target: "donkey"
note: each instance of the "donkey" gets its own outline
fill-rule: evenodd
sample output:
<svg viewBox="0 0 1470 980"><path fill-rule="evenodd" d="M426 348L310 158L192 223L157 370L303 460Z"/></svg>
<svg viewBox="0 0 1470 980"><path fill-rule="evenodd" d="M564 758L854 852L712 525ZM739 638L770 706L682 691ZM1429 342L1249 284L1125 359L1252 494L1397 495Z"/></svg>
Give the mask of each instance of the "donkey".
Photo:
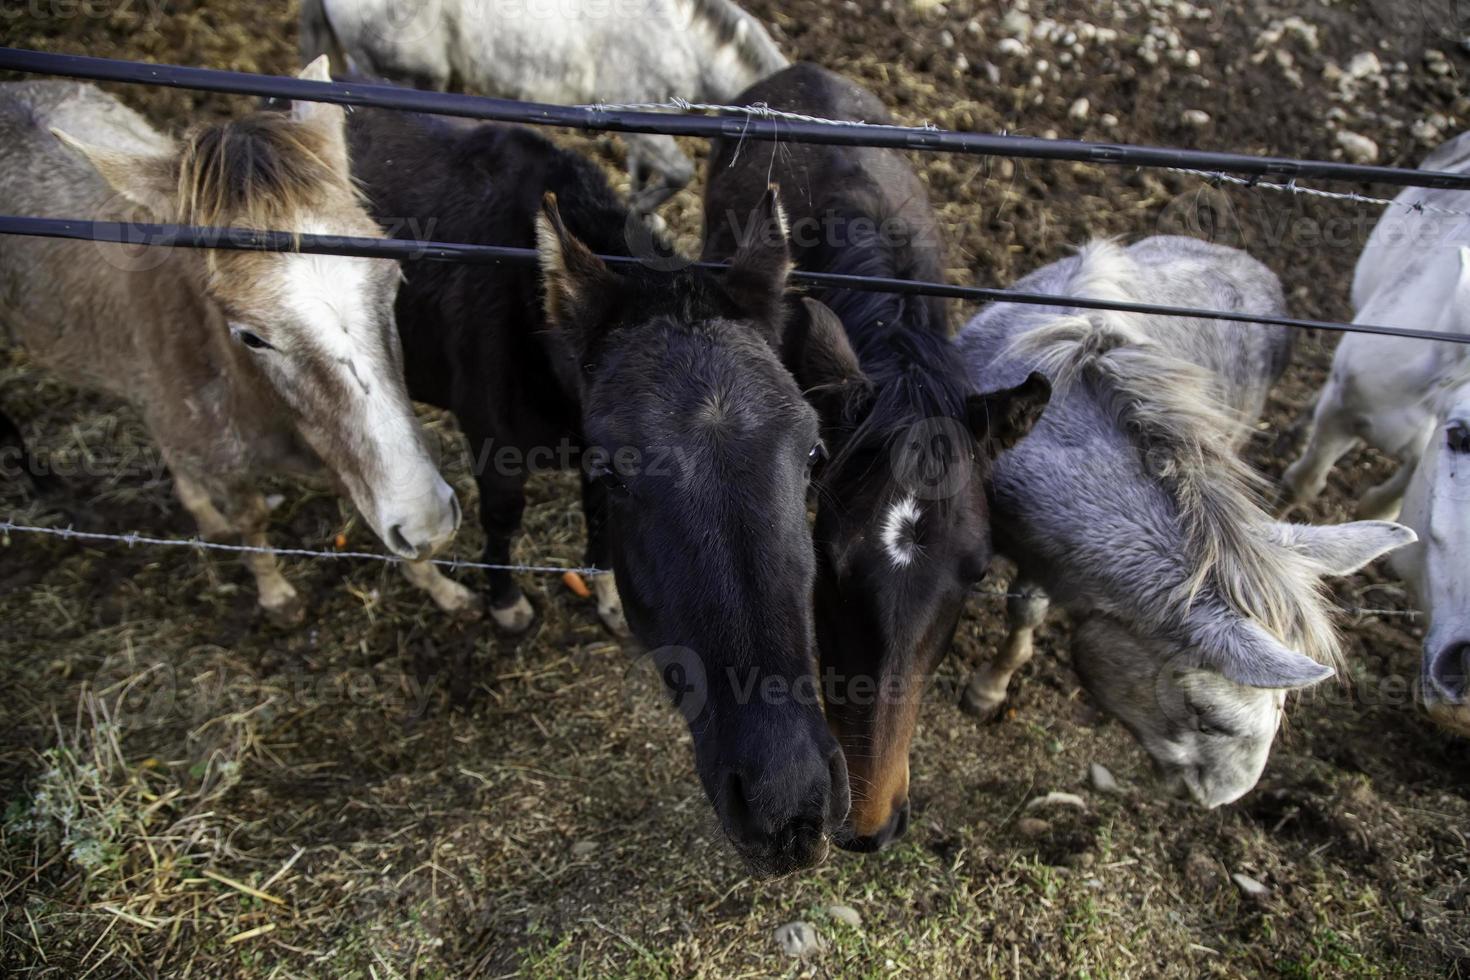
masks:
<svg viewBox="0 0 1470 980"><path fill-rule="evenodd" d="M359 109L349 121L353 169L378 214L438 222L434 233L447 239L538 248L541 270L410 262L397 309L411 392L456 414L480 465L481 511L490 563L503 563L522 511L525 465L501 466L499 460L581 469L590 561L615 573L594 578L604 622L632 629L674 691L690 725L699 775L729 837L757 872L782 873L820 861L849 807L845 760L823 719L814 679L811 598L814 562L804 500L819 441L818 419L776 356L790 259L773 194L754 202L749 228L722 280L705 271L664 272L639 262L606 266L595 254L630 255L627 230L647 235L644 222L619 201L596 165L519 126L465 125L409 114ZM510 576L492 574L491 610L502 625L522 628L532 611Z"/></svg>
<svg viewBox="0 0 1470 980"><path fill-rule="evenodd" d="M1358 516L1394 518L1423 449L1435 429L1437 404L1444 393L1470 375L1470 349L1462 345L1365 334L1348 334L1337 347L1329 380L1318 398L1304 454L1283 475L1292 500L1306 502L1319 495L1334 464L1362 442L1398 459L1400 465L1392 477L1362 495ZM1470 335L1470 217L1407 209L1419 202L1450 211L1470 212L1470 191L1409 189L1398 195L1401 206L1386 210L1357 263L1352 296L1358 321ZM1421 165L1422 169L1470 174L1470 132L1437 148Z"/></svg>
<svg viewBox="0 0 1470 980"><path fill-rule="evenodd" d="M69 381L123 398L138 409L174 478L177 495L207 538L239 535L248 546L265 547L268 509L256 483L263 472L312 473L326 467L403 565L406 575L448 612L476 615L476 597L425 562L453 537L460 519L458 500L433 463L406 391L392 308L401 273L394 262L362 258L149 248L139 255L120 245L0 238L0 319L11 338ZM364 236L381 235L350 184L340 107L300 102L288 113L256 113L235 121L199 126L177 142L154 131L141 117L88 84L41 80L0 86L0 211L115 221L143 220ZM270 553L249 553L243 559L257 582L260 606L286 624L301 621L304 606ZM325 62L317 62L300 77L326 79Z"/></svg>
<svg viewBox="0 0 1470 980"><path fill-rule="evenodd" d="M1446 391L1440 402L1437 421L1405 493L1402 521L1418 533L1419 541L1392 554L1389 564L1409 584L1428 617L1423 648L1421 691L1428 713L1437 723L1458 734L1470 737L1470 575L1466 574L1465 557L1470 546L1470 381Z"/></svg>
<svg viewBox="0 0 1470 980"><path fill-rule="evenodd" d="M759 79L789 64L760 22L730 0L566 0L546 6L485 0L444 0L409 6L394 0L307 0L302 9L301 37L303 60L330 52L343 62L340 69L364 72L434 90L462 89L495 96L555 103L651 102L680 97L699 102L722 102ZM693 179L694 167L669 135L625 134L633 206L649 213Z"/></svg>
<svg viewBox="0 0 1470 980"><path fill-rule="evenodd" d="M1344 575L1416 538L1411 529L1382 521L1323 527L1277 523L1261 508L1254 491L1258 481L1237 452L1289 358L1292 337L1281 327L997 304L980 311L959 337L973 377L983 386L1003 385L1038 369L1051 379L1057 393L1034 432L995 460L992 505L998 547L1020 570L1008 604L1009 634L997 658L977 672L964 695L967 709L986 716L1000 709L1010 678L1032 655L1032 635L1055 597L1073 618L1073 665L1093 698L1130 728L1170 783L1207 809L1237 800L1259 780L1284 709L1285 694L1332 677L1341 651L1319 583L1323 576ZM1188 238L1154 237L1127 248L1100 241L1021 280L1018 290L1120 301L1183 305L1277 316L1285 305L1276 276L1243 252Z"/></svg>
<svg viewBox="0 0 1470 980"><path fill-rule="evenodd" d="M1025 435L1048 400L1049 387L1040 375L986 395L972 384L950 333L947 304L942 299L828 289L795 304L784 347L785 360L819 411L831 457L821 469L815 536L819 562L815 602L828 719L847 755L854 807L839 844L857 851L873 851L904 833L908 819L908 756L923 680L947 650L969 589L985 575L992 556L985 488L992 456ZM939 230L922 183L896 151L799 145L772 147L769 155L723 140L713 147L706 202L705 259L725 258L735 249L743 215L771 178L780 181L787 202L796 264L806 270L943 281L945 265ZM836 118L887 121L887 114L871 93L819 67L799 63L743 92L738 101Z"/></svg>

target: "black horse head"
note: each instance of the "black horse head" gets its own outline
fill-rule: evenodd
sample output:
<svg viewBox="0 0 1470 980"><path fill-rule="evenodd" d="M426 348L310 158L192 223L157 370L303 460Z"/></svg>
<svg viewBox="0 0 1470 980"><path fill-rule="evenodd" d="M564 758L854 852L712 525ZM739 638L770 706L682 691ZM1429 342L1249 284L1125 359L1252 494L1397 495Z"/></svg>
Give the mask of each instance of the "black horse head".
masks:
<svg viewBox="0 0 1470 980"><path fill-rule="evenodd" d="M826 726L816 685L812 606L814 558L806 504L813 463L821 454L819 420L776 354L786 312L786 280L790 265L783 220L773 189L762 198L724 280L697 270L670 275L631 265L609 268L566 230L551 199L537 222L548 320L575 365L590 465L611 499L608 523L616 580L630 627L651 654L690 724L699 774L730 838L758 871L778 874L815 863L826 854L826 836L842 826L849 801L844 755Z"/></svg>

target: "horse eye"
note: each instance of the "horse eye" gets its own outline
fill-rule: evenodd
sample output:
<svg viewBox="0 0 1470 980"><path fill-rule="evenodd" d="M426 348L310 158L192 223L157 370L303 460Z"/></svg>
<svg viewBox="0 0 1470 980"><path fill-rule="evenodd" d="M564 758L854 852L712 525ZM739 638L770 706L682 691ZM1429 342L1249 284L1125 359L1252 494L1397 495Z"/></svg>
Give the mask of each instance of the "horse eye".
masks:
<svg viewBox="0 0 1470 980"><path fill-rule="evenodd" d="M807 465L809 469L814 467L820 463L825 462L829 457L827 449L824 443L820 441L813 446L808 455Z"/></svg>
<svg viewBox="0 0 1470 980"><path fill-rule="evenodd" d="M255 350L275 350L273 346L258 335L252 332L245 330L237 330L235 333L239 341L249 348Z"/></svg>

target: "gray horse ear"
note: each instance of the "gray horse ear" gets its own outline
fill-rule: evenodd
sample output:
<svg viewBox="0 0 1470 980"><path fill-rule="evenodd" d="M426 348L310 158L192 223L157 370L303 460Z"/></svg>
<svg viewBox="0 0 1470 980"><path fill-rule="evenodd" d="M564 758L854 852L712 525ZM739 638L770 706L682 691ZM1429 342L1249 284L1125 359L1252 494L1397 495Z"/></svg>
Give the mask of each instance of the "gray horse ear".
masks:
<svg viewBox="0 0 1470 980"><path fill-rule="evenodd" d="M724 277L724 288L740 309L753 320L775 349L779 349L781 335L785 325L787 280L792 266L788 237L787 219L779 201L778 188L773 183L767 189L751 214L729 268Z"/></svg>
<svg viewBox="0 0 1470 980"><path fill-rule="evenodd" d="M871 394L872 385L862 369L839 317L825 304L811 298L803 298L782 337L782 360L826 425L854 421Z"/></svg>
<svg viewBox="0 0 1470 980"><path fill-rule="evenodd" d="M1387 521L1362 521L1336 525L1322 526L1277 522L1270 525L1270 536L1273 541L1301 555L1319 567L1325 576L1344 576L1356 571L1381 556L1419 540L1416 531L1404 525Z"/></svg>
<svg viewBox="0 0 1470 980"><path fill-rule="evenodd" d="M336 173L345 177L350 174L346 137L346 112L342 106L330 103L295 100L291 107L291 117L297 122L312 129L320 138L326 160ZM304 80L331 82L329 56L324 54L317 57L297 74L297 78Z"/></svg>
<svg viewBox="0 0 1470 980"><path fill-rule="evenodd" d="M1040 418L1050 398L1052 389L1049 380L1040 372L1034 372L1018 386L990 393L969 396L967 400L968 423L977 440L992 445L992 452L999 452L1010 448L1028 434Z"/></svg>
<svg viewBox="0 0 1470 980"><path fill-rule="evenodd" d="M111 187L129 200L146 208L155 216L167 220L175 214L178 178L177 158L173 156L139 154L85 143L54 127L51 132L63 144L84 156Z"/></svg>
<svg viewBox="0 0 1470 980"><path fill-rule="evenodd" d="M615 278L603 262L594 255L588 247L568 231L560 215L555 195L547 192L536 222L539 263L542 275L546 318L552 327L569 335L574 341L580 354L585 352L591 328L600 318L600 299L615 283Z"/></svg>
<svg viewBox="0 0 1470 980"><path fill-rule="evenodd" d="M1210 629L1208 636L1197 638L1206 660L1232 682L1255 688L1288 690L1310 687L1335 675L1334 669L1288 648L1255 622L1236 616L1231 616L1217 628Z"/></svg>

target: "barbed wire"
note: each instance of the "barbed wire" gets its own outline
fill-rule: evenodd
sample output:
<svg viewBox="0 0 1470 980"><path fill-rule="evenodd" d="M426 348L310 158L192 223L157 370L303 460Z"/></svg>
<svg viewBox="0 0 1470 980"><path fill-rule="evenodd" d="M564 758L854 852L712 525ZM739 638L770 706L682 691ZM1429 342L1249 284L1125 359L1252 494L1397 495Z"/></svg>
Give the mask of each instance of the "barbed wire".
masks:
<svg viewBox="0 0 1470 980"><path fill-rule="evenodd" d="M117 543L131 547L141 545L147 546L181 548L199 551L216 551L237 554L260 554L294 558L370 560L390 564L411 564L407 558L373 552L349 551L324 551L300 548L283 548L222 543L198 538L161 538L133 532L123 534L21 524L11 520L0 521L0 536L15 533L44 535L70 540ZM454 569L507 571L546 574L562 574L573 572L586 577L608 574L608 570L586 567L521 564L492 564L456 558L426 560L428 564Z"/></svg>
<svg viewBox="0 0 1470 980"><path fill-rule="evenodd" d="M324 559L369 560L387 564L407 564L408 559L379 553L341 550L327 551L311 549L240 545L209 541L201 538L162 538L134 532L120 533L89 531L24 524L10 520L0 520L0 537L12 534L33 534L69 540L123 544L131 548L139 545L236 554L264 554L278 557ZM586 567L521 564L494 564L452 558L448 559L431 559L427 563L452 569L506 571L533 574L564 574L570 572L587 577L610 574L610 570ZM1416 618L1421 614L1417 611L1369 608L1339 605L1340 612L1364 616ZM988 589L973 589L972 594L994 598L1036 598L1036 593L1020 593Z"/></svg>
<svg viewBox="0 0 1470 980"><path fill-rule="evenodd" d="M1470 212L1447 208L1425 202L1407 202L1352 192L1340 192L1300 185L1294 180L1283 183L1244 178L1218 171L1203 171L1184 168L1164 168L1169 172L1198 177L1215 185L1226 184L1252 190L1264 190L1301 195L1359 204L1369 204L1387 208L1394 207L1416 214L1433 214L1464 218L1470 218Z"/></svg>

